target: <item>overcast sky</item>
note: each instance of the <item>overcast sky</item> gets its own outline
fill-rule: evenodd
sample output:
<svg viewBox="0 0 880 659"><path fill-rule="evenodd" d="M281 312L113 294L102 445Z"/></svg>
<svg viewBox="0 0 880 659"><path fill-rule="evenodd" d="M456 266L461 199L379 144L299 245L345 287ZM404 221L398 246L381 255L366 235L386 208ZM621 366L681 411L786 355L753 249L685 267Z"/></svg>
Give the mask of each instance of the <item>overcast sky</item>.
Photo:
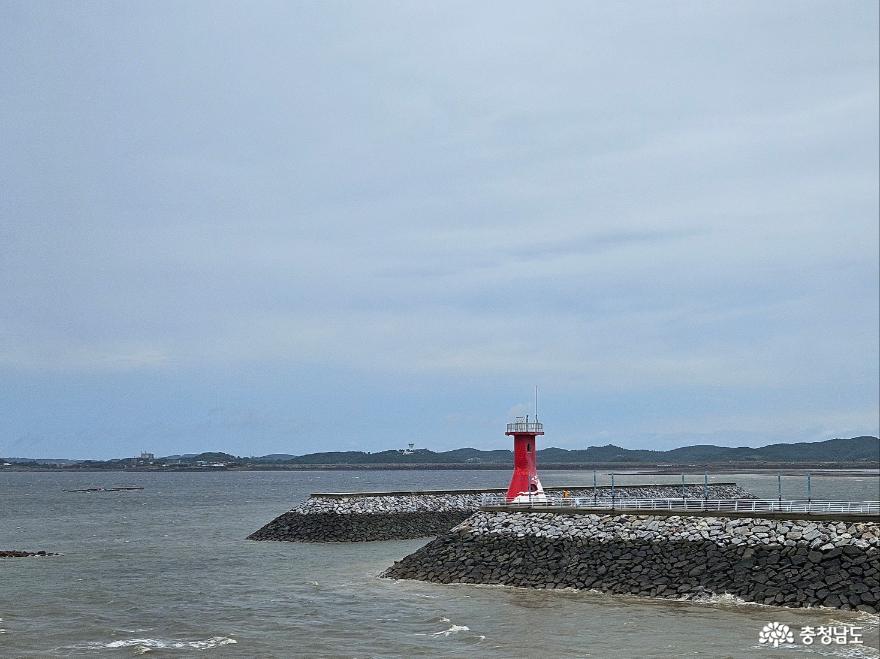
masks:
<svg viewBox="0 0 880 659"><path fill-rule="evenodd" d="M46 2L0 0L0 455L83 458L221 450L243 455L402 447L408 441L433 449L508 447L507 416L529 410L534 385L539 385L546 444L569 448L612 443L628 447L668 448L693 443L752 445L878 433L878 2L742 2Z"/></svg>

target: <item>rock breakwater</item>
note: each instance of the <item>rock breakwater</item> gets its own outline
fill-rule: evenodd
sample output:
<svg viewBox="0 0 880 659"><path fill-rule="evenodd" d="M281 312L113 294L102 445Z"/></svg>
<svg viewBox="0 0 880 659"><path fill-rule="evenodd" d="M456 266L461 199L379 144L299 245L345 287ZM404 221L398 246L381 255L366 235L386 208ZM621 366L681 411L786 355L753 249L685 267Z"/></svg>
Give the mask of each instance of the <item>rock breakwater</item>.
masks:
<svg viewBox="0 0 880 659"><path fill-rule="evenodd" d="M353 542L404 539L433 536L443 533L462 522L479 509L485 494L504 494L502 489L459 491L430 491L411 493L372 493L314 494L300 505L276 518L249 536L250 540L308 542ZM614 496L618 498L657 498L682 496L682 485L640 485L614 488ZM548 488L547 494L552 499L567 491L570 496L593 497L611 497L610 487L590 488L577 487L565 488ZM754 498L733 483L711 484L707 493L710 498ZM684 491L685 496L696 498L703 496L703 485L686 485Z"/></svg>
<svg viewBox="0 0 880 659"><path fill-rule="evenodd" d="M388 569L382 576L445 583L499 584L535 588L570 588L668 598L696 598L727 594L752 602L793 607L823 606L877 613L880 603L880 525L877 521L851 522L670 516L569 514L518 512L479 512Z"/></svg>

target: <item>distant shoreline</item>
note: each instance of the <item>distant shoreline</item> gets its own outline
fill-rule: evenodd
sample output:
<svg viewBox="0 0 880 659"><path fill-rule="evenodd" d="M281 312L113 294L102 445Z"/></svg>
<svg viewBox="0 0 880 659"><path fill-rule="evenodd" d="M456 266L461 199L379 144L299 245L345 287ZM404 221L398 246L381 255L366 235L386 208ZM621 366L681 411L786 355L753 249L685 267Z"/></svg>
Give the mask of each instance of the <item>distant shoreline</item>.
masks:
<svg viewBox="0 0 880 659"><path fill-rule="evenodd" d="M0 467L0 475L4 472L123 473L190 473L300 471L465 471L510 470L511 463L462 464L458 463L404 464L350 464L341 463L318 465L259 465L212 467L185 466L153 467L146 466L130 467L54 466L50 465L30 466L16 464ZM602 463L538 464L541 471L617 471L635 475L678 475L684 473L736 473L793 472L801 473L809 471L816 475L851 476L871 476L880 475L880 464L873 464L846 462L833 463L787 463L744 463L661 465L622 463Z"/></svg>
<svg viewBox="0 0 880 659"><path fill-rule="evenodd" d="M256 471L395 470L491 470L511 468L513 457L512 451L505 449L483 450L468 447L437 452L426 448L416 448L411 442L406 449L390 449L376 452L364 451L329 451L299 455L277 453L261 456L239 456L219 451L158 456L144 451L139 456L104 460L84 460L0 457L0 470L81 471L135 471L190 472L243 470ZM871 435L818 441L768 445L763 447L722 447L710 445L695 445L666 450L628 449L610 444L579 449L547 448L536 451L537 460L543 470L648 470L658 473L679 473L683 470L702 471L741 471L745 469L769 470L872 469L880 468L880 438Z"/></svg>

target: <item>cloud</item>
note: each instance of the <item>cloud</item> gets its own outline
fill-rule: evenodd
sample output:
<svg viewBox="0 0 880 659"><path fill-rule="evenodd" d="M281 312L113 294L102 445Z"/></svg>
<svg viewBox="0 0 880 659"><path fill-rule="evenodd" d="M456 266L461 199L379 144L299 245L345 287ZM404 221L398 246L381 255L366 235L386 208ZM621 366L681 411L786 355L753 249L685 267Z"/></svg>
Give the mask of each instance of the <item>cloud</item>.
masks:
<svg viewBox="0 0 880 659"><path fill-rule="evenodd" d="M829 421L805 420L803 435L815 427L856 426L846 410L870 409L878 385L878 66L875 5L675 3L637 12L607 4L269 5L246 9L221 2L208 20L196 9L183 9L171 21L164 6L118 11L6 3L0 23L0 121L9 128L0 166L0 376L17 390L24 413L7 421L3 433L39 433L47 404L16 382L78 374L88 381L132 376L127 386L159 401L170 382L197 382L206 372L285 369L279 381L296 380L303 371L326 381L327 391L346 391L351 379L385 383L403 379L430 399L461 380L475 406L507 410L520 395L505 387L538 381L557 386L573 404L605 393L628 398L637 409L656 406L669 390L688 392L675 403L670 427L729 430L723 401L706 402L707 416L687 401L742 399L742 428L798 417L805 396L821 406ZM617 411L619 435L661 420L643 412ZM338 396L338 412L359 411L377 391ZM240 396L227 384L192 385L198 391ZM193 428L189 414L169 410L171 427ZM417 412L400 416L401 427L419 425ZM779 396L776 411L759 406L767 395ZM461 410L468 418L495 418L485 410ZM260 384L269 398L279 382ZM97 403L81 402L84 418Z"/></svg>

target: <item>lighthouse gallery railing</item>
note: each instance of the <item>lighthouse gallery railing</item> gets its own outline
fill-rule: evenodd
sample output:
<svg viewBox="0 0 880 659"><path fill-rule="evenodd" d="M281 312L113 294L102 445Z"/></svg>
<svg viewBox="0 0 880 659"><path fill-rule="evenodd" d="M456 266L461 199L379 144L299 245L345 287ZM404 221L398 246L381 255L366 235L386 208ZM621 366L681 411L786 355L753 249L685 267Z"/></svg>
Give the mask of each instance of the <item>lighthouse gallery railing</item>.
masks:
<svg viewBox="0 0 880 659"><path fill-rule="evenodd" d="M543 432L543 424L539 422L527 422L524 421L520 422L507 423L507 433L516 432L521 432L525 433L536 432Z"/></svg>

